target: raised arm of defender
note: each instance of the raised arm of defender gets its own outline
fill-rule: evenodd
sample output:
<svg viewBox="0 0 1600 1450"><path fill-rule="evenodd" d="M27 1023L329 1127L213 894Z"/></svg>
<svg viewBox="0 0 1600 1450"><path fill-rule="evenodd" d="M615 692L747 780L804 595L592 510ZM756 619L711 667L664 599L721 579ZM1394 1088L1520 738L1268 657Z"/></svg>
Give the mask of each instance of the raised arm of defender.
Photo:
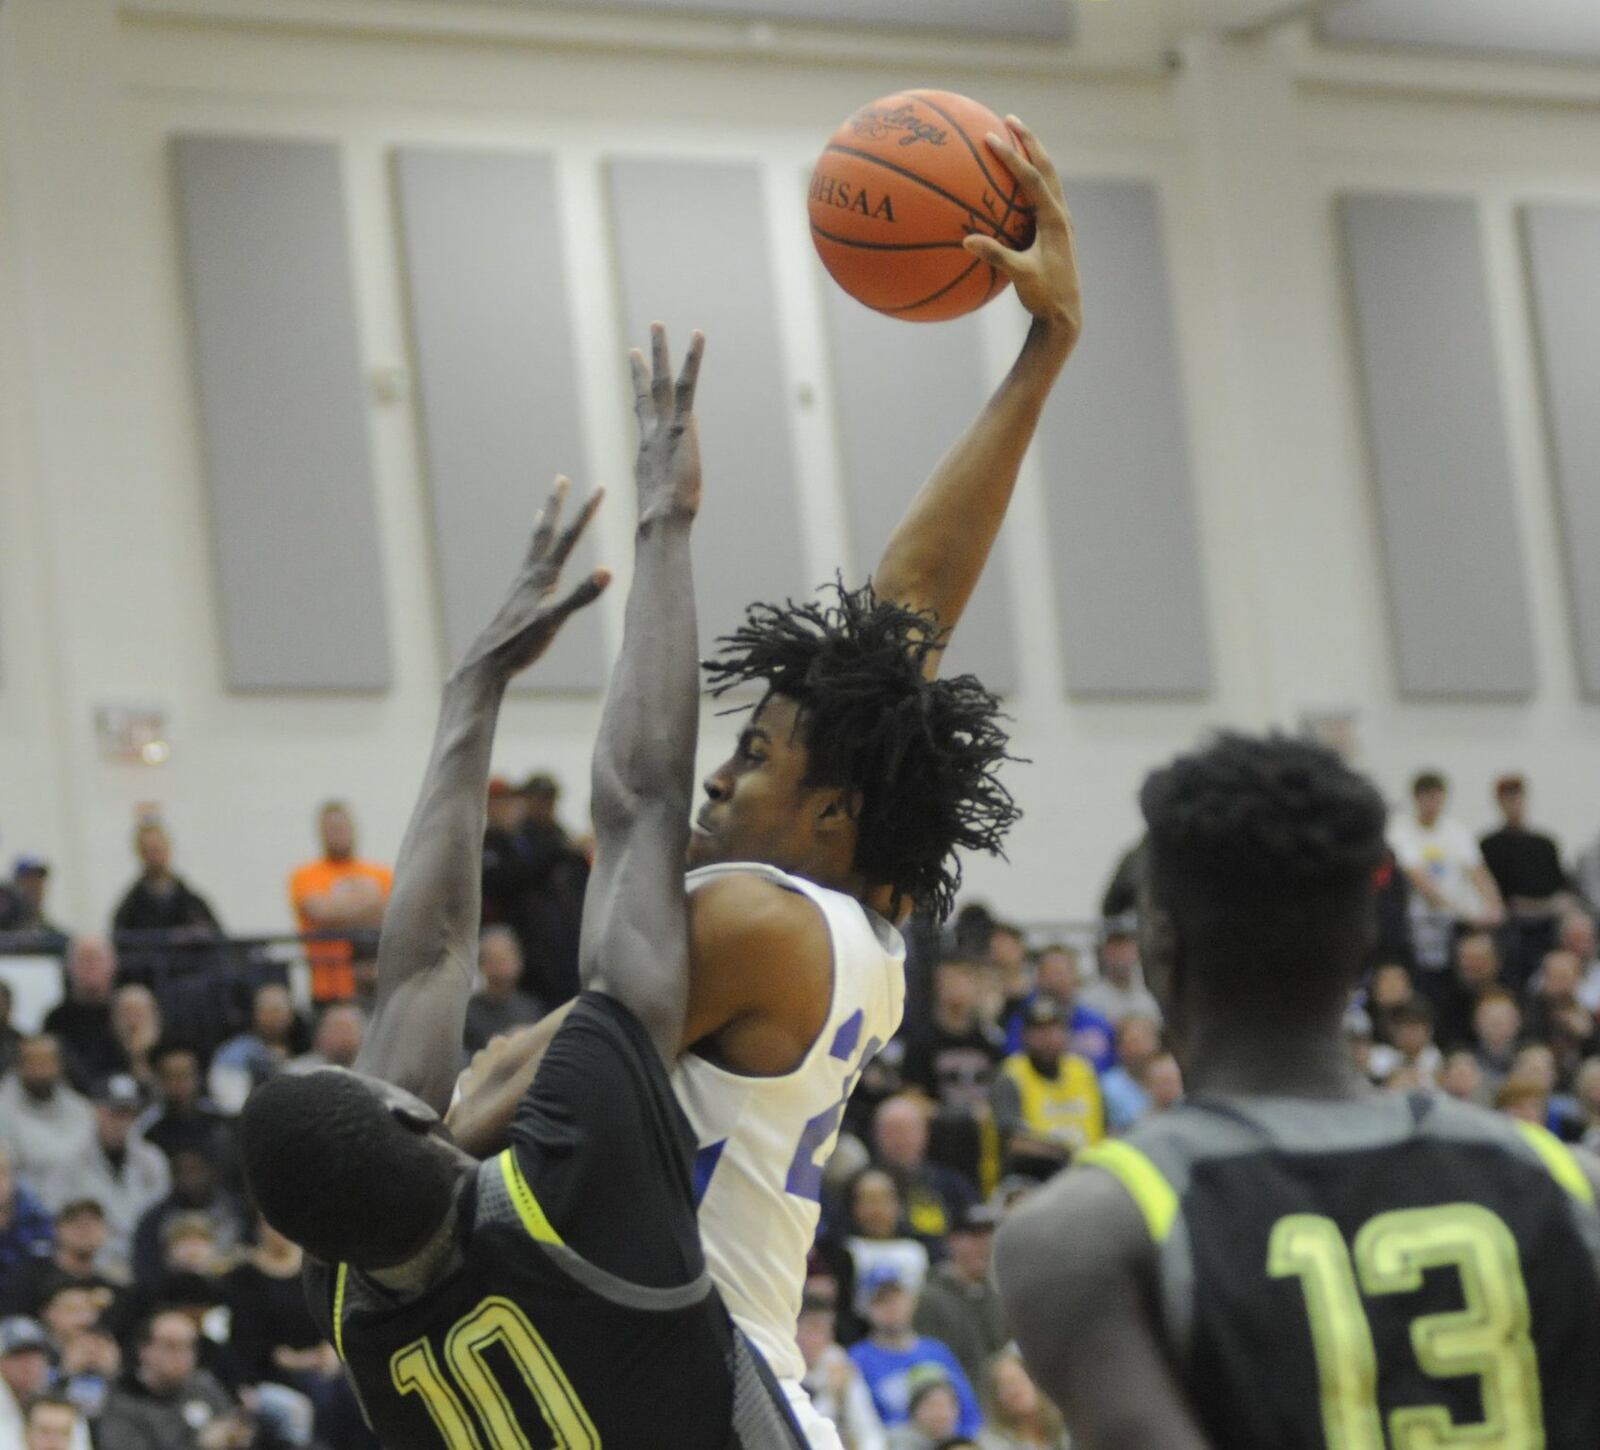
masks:
<svg viewBox="0 0 1600 1450"><path fill-rule="evenodd" d="M602 495L597 491L569 528L557 535L559 516L569 483L560 479L539 521L528 552L507 599L446 682L431 757L401 849L379 949L377 1000L357 1069L404 1087L442 1113L448 1102L459 1062L466 1006L476 965L488 773L499 707L508 681L543 654L568 616L597 598L611 576L599 569L559 601L552 598L564 562L598 506Z"/></svg>
<svg viewBox="0 0 1600 1450"><path fill-rule="evenodd" d="M970 236L966 248L1007 275L1034 320L1018 360L979 416L946 455L914 499L888 543L872 580L879 595L935 615L946 632L955 628L975 588L1007 510L1022 462L1053 384L1078 339L1082 325L1082 303L1072 225L1055 165L1032 131L1014 116L1007 118L1008 135L989 138L990 147L1019 180L1036 214L1036 241L1024 252L1016 252L989 238ZM939 654L929 655L929 672L937 671Z"/></svg>
<svg viewBox="0 0 1600 1450"><path fill-rule="evenodd" d="M689 978L687 914L682 865L688 841L699 708L698 645L689 535L701 498L701 469L693 403L704 338L695 332L681 374L673 385L664 328L652 326L652 365L635 350L631 357L640 440L636 464L638 511L634 579L629 593L623 642L603 711L592 763L592 805L597 837L596 861L584 902L580 968L584 987L604 991L631 1008L668 1061L676 1056L687 1004Z"/></svg>

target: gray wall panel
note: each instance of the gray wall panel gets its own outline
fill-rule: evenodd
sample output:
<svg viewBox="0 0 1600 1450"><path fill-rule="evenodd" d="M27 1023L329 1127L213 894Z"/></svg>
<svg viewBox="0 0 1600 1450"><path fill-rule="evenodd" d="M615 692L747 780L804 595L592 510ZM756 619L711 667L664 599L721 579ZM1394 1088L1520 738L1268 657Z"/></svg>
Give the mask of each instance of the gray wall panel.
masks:
<svg viewBox="0 0 1600 1450"><path fill-rule="evenodd" d="M200 410L219 581L228 683L235 689L382 689L390 682L389 648L372 483L363 368L358 342L338 153L330 143L183 135L174 141L198 375Z"/></svg>
<svg viewBox="0 0 1600 1450"><path fill-rule="evenodd" d="M525 549L536 513L557 473L573 478L568 518L594 485L586 464L562 254L554 164L548 155L406 147L395 158L424 449L429 480L446 644L451 661L457 660L497 607ZM536 669L520 677L518 687L536 692L600 690L606 678L600 612L590 608L570 621ZM566 572L569 585L595 564L593 539L581 544Z"/></svg>
<svg viewBox="0 0 1600 1450"><path fill-rule="evenodd" d="M1373 469L1375 473L1401 691L1420 698L1523 698L1535 689L1532 635L1513 504L1508 446L1489 316L1485 261L1475 202L1463 198L1353 193L1341 199Z"/></svg>
<svg viewBox="0 0 1600 1450"><path fill-rule="evenodd" d="M708 347L697 400L707 490L694 538L701 649L739 622L748 603L808 594L818 581L804 577L794 460L761 178L754 165L628 159L611 161L608 172L625 326L632 345L646 345L651 321L666 323L676 366L693 328L705 331Z"/></svg>
<svg viewBox="0 0 1600 1450"><path fill-rule="evenodd" d="M959 433L979 411L987 395L976 315L936 325L908 323L881 316L855 301L823 274L821 280L829 326L853 564L846 580L855 582L868 575L910 499ZM954 638L945 666L947 673L975 672L994 692L1009 693L1018 685L1006 560L998 545Z"/></svg>
<svg viewBox="0 0 1600 1450"><path fill-rule="evenodd" d="M1579 680L1585 697L1600 700L1600 206L1540 205L1524 209L1523 223L1562 533Z"/></svg>
<svg viewBox="0 0 1600 1450"><path fill-rule="evenodd" d="M1069 694L1091 697L1198 697L1211 691L1212 671L1171 301L1158 196L1150 183L1068 179L1067 192L1075 220L1080 258L1095 316L1045 412L1039 440L1065 673Z"/></svg>

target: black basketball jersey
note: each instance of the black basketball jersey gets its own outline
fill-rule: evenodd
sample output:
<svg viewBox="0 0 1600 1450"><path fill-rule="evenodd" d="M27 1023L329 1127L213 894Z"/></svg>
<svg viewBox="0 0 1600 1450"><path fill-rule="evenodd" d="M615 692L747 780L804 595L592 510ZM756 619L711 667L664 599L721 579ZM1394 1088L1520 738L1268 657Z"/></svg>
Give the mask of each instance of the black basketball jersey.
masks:
<svg viewBox="0 0 1600 1450"><path fill-rule="evenodd" d="M1079 1157L1116 1174L1140 1205L1157 1246L1164 1328L1188 1395L1214 1444L1234 1450L1595 1450L1600 1444L1600 1220L1590 1182L1570 1151L1546 1131L1427 1094L1333 1103L1286 1099L1192 1098L1122 1141L1102 1144Z"/></svg>
<svg viewBox="0 0 1600 1450"><path fill-rule="evenodd" d="M586 992L552 1042L513 1128L513 1146L477 1168L463 1183L453 1266L420 1293L400 1296L350 1266L307 1263L307 1289L312 1308L344 1361L370 1425L387 1450L793 1450L797 1434L770 1375L733 1325L707 1275L696 1232L689 1161L692 1138L671 1093L664 1065L636 1020L612 999Z"/></svg>

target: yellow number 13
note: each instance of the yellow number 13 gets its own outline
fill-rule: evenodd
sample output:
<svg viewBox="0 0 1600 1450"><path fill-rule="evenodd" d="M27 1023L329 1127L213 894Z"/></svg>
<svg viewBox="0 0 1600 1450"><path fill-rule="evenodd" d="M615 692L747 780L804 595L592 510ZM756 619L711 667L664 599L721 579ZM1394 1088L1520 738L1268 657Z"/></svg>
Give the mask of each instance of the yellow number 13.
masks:
<svg viewBox="0 0 1600 1450"><path fill-rule="evenodd" d="M1361 1297L1420 1290L1425 1269L1452 1267L1460 1274L1464 1303L1462 1310L1421 1316L1411 1322L1411 1342L1423 1373L1442 1378L1475 1374L1482 1380L1483 1421L1456 1425L1443 1405L1396 1408L1387 1419L1393 1450L1440 1450L1470 1446L1477 1450L1543 1450L1545 1440L1537 1359L1529 1332L1530 1312L1515 1239L1500 1218L1478 1205L1458 1204L1383 1213L1368 1221L1357 1234L1352 1257L1334 1220L1306 1213L1288 1216L1276 1223L1269 1243L1268 1272L1275 1278L1299 1278L1304 1293L1319 1376L1324 1430L1328 1450L1384 1450L1384 1431L1377 1400L1377 1355Z"/></svg>
<svg viewBox="0 0 1600 1450"><path fill-rule="evenodd" d="M514 1303L497 1295L486 1299L451 1328L444 1347L451 1373L484 1426L494 1450L533 1450L532 1444L515 1421L508 1398L485 1364L484 1353L497 1342L503 1347L536 1400L558 1450L600 1450L600 1437L566 1376L533 1325ZM427 1339L420 1339L393 1354L390 1364L392 1380L400 1394L418 1393L448 1450L482 1450L482 1443L461 1398L443 1373Z"/></svg>

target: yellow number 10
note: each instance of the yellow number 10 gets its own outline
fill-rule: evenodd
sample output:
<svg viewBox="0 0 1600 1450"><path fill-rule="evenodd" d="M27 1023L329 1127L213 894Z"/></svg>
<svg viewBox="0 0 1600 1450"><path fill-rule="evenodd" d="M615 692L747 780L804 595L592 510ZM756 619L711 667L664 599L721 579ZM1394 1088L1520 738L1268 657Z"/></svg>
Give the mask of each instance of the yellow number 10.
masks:
<svg viewBox="0 0 1600 1450"><path fill-rule="evenodd" d="M1543 1450L1545 1439L1537 1359L1529 1333L1530 1313L1515 1240L1501 1219L1478 1205L1458 1204L1381 1213L1357 1232L1352 1257L1334 1220L1312 1214L1289 1215L1273 1226L1267 1270L1275 1278L1299 1278L1304 1293L1319 1376L1324 1432L1328 1450L1384 1450L1384 1429L1377 1399L1377 1357L1362 1297L1420 1290L1425 1269L1451 1267L1459 1272L1465 1305L1461 1310L1418 1317L1411 1322L1411 1341L1422 1372L1440 1378L1475 1374L1482 1380L1483 1421L1457 1426L1443 1405L1396 1408L1388 1417L1392 1450L1440 1450L1470 1446L1477 1450Z"/></svg>
<svg viewBox="0 0 1600 1450"><path fill-rule="evenodd" d="M566 1376L533 1325L514 1303L497 1295L486 1299L451 1328L444 1348L450 1370L486 1430L493 1450L533 1450L532 1444L515 1421L506 1393L490 1372L483 1356L497 1342L504 1348L536 1400L555 1441L555 1450L600 1450L600 1437ZM461 1398L442 1372L428 1340L420 1339L393 1354L390 1364L393 1383L401 1394L418 1393L448 1450L482 1450L482 1443Z"/></svg>

